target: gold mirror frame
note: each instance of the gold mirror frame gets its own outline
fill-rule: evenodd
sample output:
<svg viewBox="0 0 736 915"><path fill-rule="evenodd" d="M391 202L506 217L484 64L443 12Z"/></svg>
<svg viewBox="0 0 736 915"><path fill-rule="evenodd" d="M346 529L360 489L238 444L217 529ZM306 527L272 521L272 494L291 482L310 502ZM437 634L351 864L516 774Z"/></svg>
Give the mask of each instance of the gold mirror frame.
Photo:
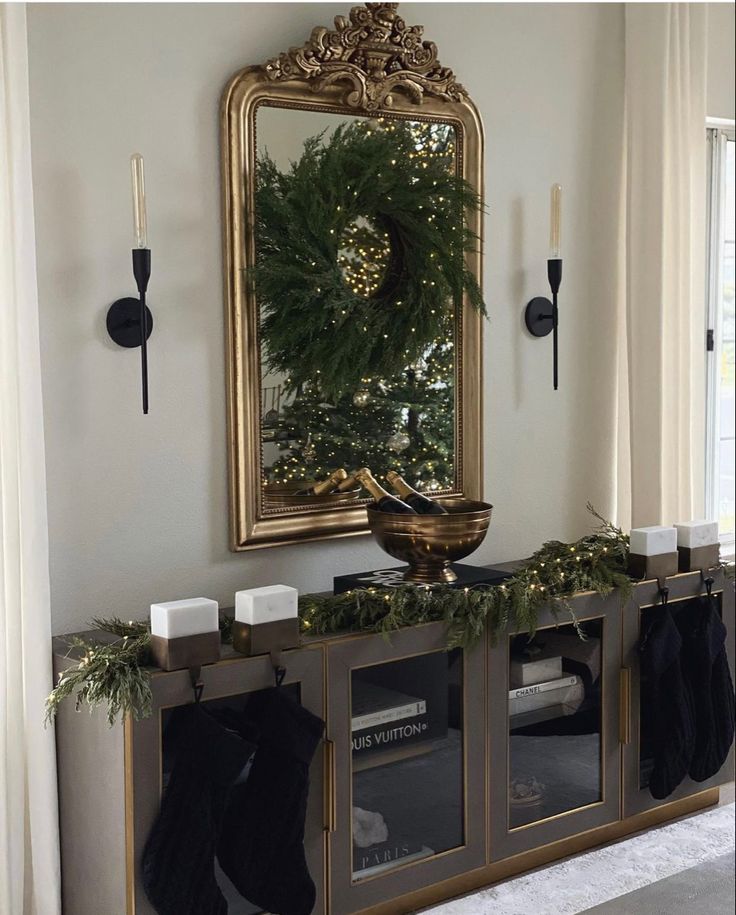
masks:
<svg viewBox="0 0 736 915"><path fill-rule="evenodd" d="M456 129L459 173L483 196L483 128L477 109L450 69L439 66L436 44L422 39L422 26L407 26L397 11L398 3L370 3L352 8L349 17L337 16L333 30L317 26L304 46L293 48L263 65L247 67L236 74L225 88L221 109L221 144L223 187L224 267L228 409L230 539L232 551L369 533L365 507L324 509L299 507L275 514L263 512L261 480L261 366L258 305L253 289L247 281L247 271L255 262L254 215L254 183L256 160L256 111L260 105L356 115L379 116L448 123ZM456 487L447 495L482 500L483 461L482 434L482 317L465 298L456 333L457 366L455 423ZM480 239L479 250L466 256L468 267L482 284L482 217L478 212L468 214L468 225Z"/></svg>

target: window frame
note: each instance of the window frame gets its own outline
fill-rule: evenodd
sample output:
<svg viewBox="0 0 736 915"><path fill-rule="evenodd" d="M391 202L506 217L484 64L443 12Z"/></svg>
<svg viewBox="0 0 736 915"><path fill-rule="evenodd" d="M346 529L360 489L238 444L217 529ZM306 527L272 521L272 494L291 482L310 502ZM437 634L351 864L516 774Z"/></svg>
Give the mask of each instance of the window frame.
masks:
<svg viewBox="0 0 736 915"><path fill-rule="evenodd" d="M705 453L705 501L707 517L718 520L720 516L719 494L720 438L720 366L722 347L723 313L722 302L722 260L725 199L726 143L736 140L736 121L724 119L708 119L706 126L707 164L706 317L707 350L706 355L706 430ZM733 557L736 546L734 531L721 535L722 554ZM709 341L711 332L713 337L712 350Z"/></svg>

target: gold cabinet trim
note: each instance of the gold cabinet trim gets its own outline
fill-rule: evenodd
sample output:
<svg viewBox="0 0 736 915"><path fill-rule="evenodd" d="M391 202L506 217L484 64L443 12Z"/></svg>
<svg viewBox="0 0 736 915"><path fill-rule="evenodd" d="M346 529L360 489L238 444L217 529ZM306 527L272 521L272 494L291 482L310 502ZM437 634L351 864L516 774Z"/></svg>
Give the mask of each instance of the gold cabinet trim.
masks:
<svg viewBox="0 0 736 915"><path fill-rule="evenodd" d="M324 792L325 816L325 831L332 834L336 828L336 793L335 770L336 766L335 745L332 740L325 738L324 744L325 787Z"/></svg>
<svg viewBox="0 0 736 915"><path fill-rule="evenodd" d="M134 790L133 745L133 721L130 715L126 715L123 723L124 771L124 822L125 844L125 867L127 876L126 885L126 915L135 915L136 906L135 899L135 870L136 858L134 836L134 815L135 811Z"/></svg>
<svg viewBox="0 0 736 915"><path fill-rule="evenodd" d="M628 745L631 741L631 672L630 668L622 668L619 673L619 686L620 720L619 739L621 744Z"/></svg>

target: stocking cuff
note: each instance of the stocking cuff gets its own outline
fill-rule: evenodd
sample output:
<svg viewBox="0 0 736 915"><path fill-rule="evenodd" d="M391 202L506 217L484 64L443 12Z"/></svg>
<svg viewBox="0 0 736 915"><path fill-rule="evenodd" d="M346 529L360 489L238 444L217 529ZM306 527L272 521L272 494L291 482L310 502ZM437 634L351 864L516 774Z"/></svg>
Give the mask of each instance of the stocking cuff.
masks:
<svg viewBox="0 0 736 915"><path fill-rule="evenodd" d="M324 724L321 719L300 705L281 689L272 689L253 694L246 707L245 713L259 729L261 734L260 742L278 750L287 752L308 765L313 757L324 730Z"/></svg>
<svg viewBox="0 0 736 915"><path fill-rule="evenodd" d="M256 749L256 743L245 739L240 734L228 728L200 706L196 706L191 709L192 717L188 738L188 745L182 750L198 757L204 762L213 781L227 788L234 782Z"/></svg>

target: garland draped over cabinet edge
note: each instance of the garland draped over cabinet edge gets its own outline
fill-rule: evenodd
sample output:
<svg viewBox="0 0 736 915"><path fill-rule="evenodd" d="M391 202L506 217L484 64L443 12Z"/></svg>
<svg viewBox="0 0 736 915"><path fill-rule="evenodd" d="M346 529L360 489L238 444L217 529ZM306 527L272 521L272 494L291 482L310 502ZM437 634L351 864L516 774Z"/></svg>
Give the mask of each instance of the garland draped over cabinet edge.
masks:
<svg viewBox="0 0 736 915"><path fill-rule="evenodd" d="M432 589L408 586L386 592L374 589L349 592L332 596L306 595L298 600L302 631L314 636L344 630L385 633L429 622L446 622L449 647L470 647L480 639L487 627L494 639L508 629L535 632L540 607L550 604L556 616L566 612L575 625L574 611L569 601L577 591L592 591L604 596L619 587L623 601L631 594L632 582L626 573L629 548L629 537L588 507L600 524L594 532L573 543L547 542L501 584L457 591L440 585ZM93 619L91 627L118 637L114 642L74 637L69 642L70 652L84 652L79 663L61 672L58 681L46 702L47 721L54 718L62 700L75 695L76 708L106 706L109 725L127 715L139 718L150 716L152 697L150 678L152 662L148 621L123 621L115 617ZM223 642L229 642L232 619L225 617L220 625Z"/></svg>

